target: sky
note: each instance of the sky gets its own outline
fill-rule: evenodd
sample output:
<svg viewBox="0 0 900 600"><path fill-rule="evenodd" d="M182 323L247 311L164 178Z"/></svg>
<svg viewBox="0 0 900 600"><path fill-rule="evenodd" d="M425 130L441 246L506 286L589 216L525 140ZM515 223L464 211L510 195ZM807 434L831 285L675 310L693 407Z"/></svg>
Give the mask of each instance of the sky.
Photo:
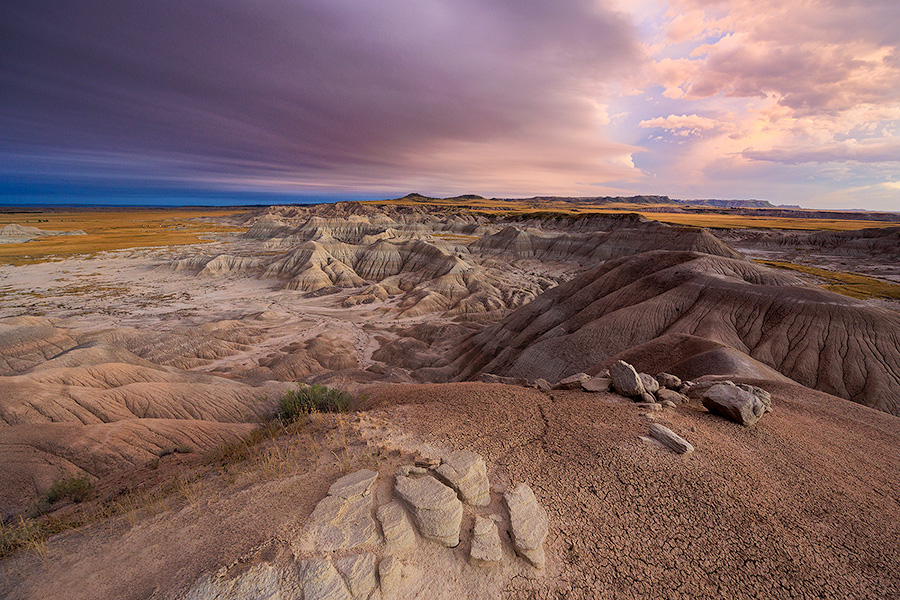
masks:
<svg viewBox="0 0 900 600"><path fill-rule="evenodd" d="M195 198L383 198L418 192L438 197L469 193L492 197L664 194L676 198L751 198L818 208L900 209L900 3L896 0L249 0L45 0L4 0L0 5L0 200L106 198L114 201Z"/></svg>

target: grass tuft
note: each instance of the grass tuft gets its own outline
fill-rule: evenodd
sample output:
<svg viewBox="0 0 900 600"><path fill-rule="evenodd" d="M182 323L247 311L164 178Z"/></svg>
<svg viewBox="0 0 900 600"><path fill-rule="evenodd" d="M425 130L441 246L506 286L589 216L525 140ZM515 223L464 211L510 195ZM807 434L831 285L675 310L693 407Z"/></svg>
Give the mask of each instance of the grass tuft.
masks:
<svg viewBox="0 0 900 600"><path fill-rule="evenodd" d="M55 481L45 496L46 501L51 505L62 500L70 500L77 503L89 499L94 492L94 485L86 475L81 476L73 476L67 479Z"/></svg>
<svg viewBox="0 0 900 600"><path fill-rule="evenodd" d="M307 385L301 384L297 390L289 392L280 400L278 416L280 420L286 423L294 422L304 415L319 412L347 412L353 403L353 396L345 391L327 387L319 384Z"/></svg>

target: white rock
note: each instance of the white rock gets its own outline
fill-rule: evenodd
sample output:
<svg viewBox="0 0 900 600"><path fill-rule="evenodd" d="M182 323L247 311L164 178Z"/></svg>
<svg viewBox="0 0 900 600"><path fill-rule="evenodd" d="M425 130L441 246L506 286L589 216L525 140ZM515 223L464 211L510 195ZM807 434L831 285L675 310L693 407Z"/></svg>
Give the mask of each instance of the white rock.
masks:
<svg viewBox="0 0 900 600"><path fill-rule="evenodd" d="M400 554L415 545L416 535L407 512L399 502L394 501L381 506L377 510L376 515L382 526L387 552L394 554Z"/></svg>
<svg viewBox="0 0 900 600"><path fill-rule="evenodd" d="M505 494L504 498L510 514L513 543L515 551L537 568L543 567L546 561L543 546L544 541L548 533L548 517L545 509L541 507L529 485L521 483L511 491Z"/></svg>
<svg viewBox="0 0 900 600"><path fill-rule="evenodd" d="M455 491L430 476L418 478L397 477L395 489L398 495L409 508L413 519L421 535L427 539L436 541L448 547L456 547L459 543L459 535L463 511L463 506Z"/></svg>
<svg viewBox="0 0 900 600"><path fill-rule="evenodd" d="M473 452L463 450L454 452L443 459L442 463L435 471L436 475L446 484L456 490L461 500L467 504L474 506L487 506L490 502L490 485L487 477L485 462L481 456Z"/></svg>
<svg viewBox="0 0 900 600"><path fill-rule="evenodd" d="M498 562L502 559L502 551L501 542L497 525L492 519L476 516L470 553L471 558L474 563L481 565L490 564Z"/></svg>

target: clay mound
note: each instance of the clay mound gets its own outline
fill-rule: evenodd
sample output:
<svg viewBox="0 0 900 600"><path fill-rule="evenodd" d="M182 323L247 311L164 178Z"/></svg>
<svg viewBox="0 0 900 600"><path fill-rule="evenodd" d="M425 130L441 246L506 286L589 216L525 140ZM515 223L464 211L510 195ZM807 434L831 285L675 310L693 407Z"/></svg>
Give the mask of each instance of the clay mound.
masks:
<svg viewBox="0 0 900 600"><path fill-rule="evenodd" d="M851 231L821 231L810 233L790 233L759 231L751 231L741 232L741 240L752 241L755 248L792 248L805 251L824 252L839 256L900 260L900 227L885 227L883 228L869 228Z"/></svg>
<svg viewBox="0 0 900 600"><path fill-rule="evenodd" d="M9 243L21 243L44 237L83 235L87 234L83 231L79 230L75 231L61 231L43 230L36 227L29 226L25 226L13 223L0 228L0 244Z"/></svg>
<svg viewBox="0 0 900 600"><path fill-rule="evenodd" d="M804 385L892 413L900 414L900 314L826 291L802 286L797 279L746 261L695 253L660 251L609 261L550 291L510 315L506 320L474 336L455 362L464 379L486 372L531 378L542 377L551 381L609 362L614 356L664 335L685 334L706 339L738 351ZM706 357L720 366L740 363L732 351ZM681 376L675 365L689 357L681 356L661 369Z"/></svg>
<svg viewBox="0 0 900 600"><path fill-rule="evenodd" d="M565 234L553 235L542 233L523 231L513 226L509 226L493 235L483 237L470 245L471 251L485 254L506 254L517 259L530 258L548 261L574 262L585 265L591 265L602 261L659 249L692 251L738 259L743 256L705 230L671 227L657 223L644 225L640 230L620 228L609 231L594 231L584 234Z"/></svg>

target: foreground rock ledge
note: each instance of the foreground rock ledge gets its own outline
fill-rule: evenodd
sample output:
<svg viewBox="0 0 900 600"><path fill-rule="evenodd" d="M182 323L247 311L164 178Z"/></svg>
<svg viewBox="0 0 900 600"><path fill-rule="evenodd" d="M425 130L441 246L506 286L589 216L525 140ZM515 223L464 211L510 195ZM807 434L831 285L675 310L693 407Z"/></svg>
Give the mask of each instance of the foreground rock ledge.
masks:
<svg viewBox="0 0 900 600"><path fill-rule="evenodd" d="M422 537L436 541L448 547L458 546L463 509L462 504L453 490L430 476L416 478L399 476L396 479L395 491L409 508L415 523Z"/></svg>

